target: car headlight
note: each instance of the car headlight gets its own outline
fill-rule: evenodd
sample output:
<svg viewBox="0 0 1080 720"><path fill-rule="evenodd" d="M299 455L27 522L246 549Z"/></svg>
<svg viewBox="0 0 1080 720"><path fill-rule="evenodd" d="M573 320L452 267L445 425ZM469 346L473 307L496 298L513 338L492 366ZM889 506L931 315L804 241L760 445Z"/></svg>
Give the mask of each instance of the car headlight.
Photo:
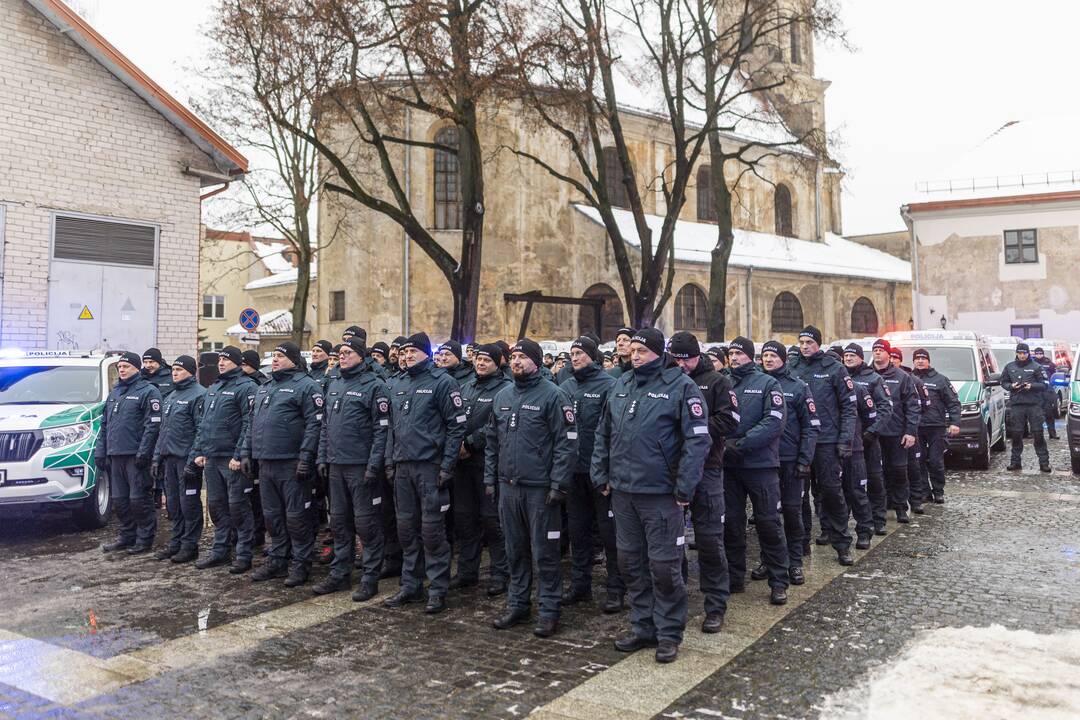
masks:
<svg viewBox="0 0 1080 720"><path fill-rule="evenodd" d="M1080 417L1080 403L1076 402L1069 402L1069 414L1076 417Z"/></svg>
<svg viewBox="0 0 1080 720"><path fill-rule="evenodd" d="M980 403L975 402L973 403L966 403L962 405L962 415L969 416L974 415L978 415L981 411Z"/></svg>
<svg viewBox="0 0 1080 720"><path fill-rule="evenodd" d="M89 438L92 432L90 423L79 423L75 424L43 429L43 446L47 448L56 449L81 442Z"/></svg>

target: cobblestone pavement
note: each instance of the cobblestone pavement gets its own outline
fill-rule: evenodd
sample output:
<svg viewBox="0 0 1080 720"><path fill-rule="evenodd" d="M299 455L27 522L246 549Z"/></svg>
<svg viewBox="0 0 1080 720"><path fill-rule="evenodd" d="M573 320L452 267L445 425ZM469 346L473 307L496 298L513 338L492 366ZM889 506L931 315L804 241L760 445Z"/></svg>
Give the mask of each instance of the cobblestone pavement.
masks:
<svg viewBox="0 0 1080 720"><path fill-rule="evenodd" d="M526 626L499 633L489 623L504 606L477 589L451 594L449 612L429 618L416 606L390 611L377 600L358 605L342 594L315 599L306 587L291 589L229 575L221 568L205 571L139 558L104 556L99 548L112 532L70 532L66 518L55 516L0 520L0 717L188 717L382 717L587 718L688 717L711 718L893 717L876 684L938 629L1001 626L999 634L1028 630L1053 638L1080 626L1080 481L1069 474L1065 440L1050 442L1056 473L1040 475L1028 450L1023 473L1006 473L1004 454L995 455L992 471L952 470L948 479L948 502L881 538L850 569L838 566L830 549L814 548L806 586L791 589L791 603L780 609L768 605L765 583L755 583L733 601L724 633L711 637L700 634L701 599L692 580L691 623L678 663L658 666L647 651L628 657L614 651L610 640L625 629L625 616L604 616L595 605L567 608L557 637L538 641ZM932 689L908 700L923 718L963 716L936 699ZM1027 702L1027 717L1057 716ZM382 582L383 596L393 591L392 582ZM978 717L995 717L994 704ZM1068 698L1057 705L1069 713Z"/></svg>

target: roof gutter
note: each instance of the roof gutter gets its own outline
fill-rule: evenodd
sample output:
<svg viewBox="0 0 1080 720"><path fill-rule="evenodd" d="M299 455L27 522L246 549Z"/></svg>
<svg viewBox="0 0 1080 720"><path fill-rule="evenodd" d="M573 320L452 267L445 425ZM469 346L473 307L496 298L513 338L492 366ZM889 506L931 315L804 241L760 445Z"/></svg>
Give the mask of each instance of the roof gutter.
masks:
<svg viewBox="0 0 1080 720"><path fill-rule="evenodd" d="M200 195L200 201L204 201L214 196L223 192L229 188L231 182L225 182L222 186L204 194Z"/></svg>

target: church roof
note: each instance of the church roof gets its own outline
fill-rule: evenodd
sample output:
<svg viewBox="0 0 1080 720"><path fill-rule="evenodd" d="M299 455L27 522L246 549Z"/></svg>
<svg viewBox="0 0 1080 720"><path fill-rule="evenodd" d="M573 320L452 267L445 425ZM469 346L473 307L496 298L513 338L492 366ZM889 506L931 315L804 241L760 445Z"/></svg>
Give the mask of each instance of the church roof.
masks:
<svg viewBox="0 0 1080 720"><path fill-rule="evenodd" d="M905 283L911 283L911 263L878 250L850 241L831 233L826 234L823 242L808 241L765 233L748 231L736 228L734 245L729 262L729 266L811 274L853 277ZM711 263L711 252L717 241L717 225L679 220L675 230L675 257L680 261L705 264ZM625 240L636 248L640 248L632 212L613 208L616 221ZM576 210L603 228L603 224L597 209L585 205L574 204ZM655 237L659 235L664 218L647 214L645 218Z"/></svg>

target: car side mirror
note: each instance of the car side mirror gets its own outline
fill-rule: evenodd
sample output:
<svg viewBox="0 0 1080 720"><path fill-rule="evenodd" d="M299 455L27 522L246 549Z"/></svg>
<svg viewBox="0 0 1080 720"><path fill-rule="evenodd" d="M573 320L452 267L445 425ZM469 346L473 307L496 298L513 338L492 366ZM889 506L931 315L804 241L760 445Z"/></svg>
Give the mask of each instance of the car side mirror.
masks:
<svg viewBox="0 0 1080 720"><path fill-rule="evenodd" d="M988 377L985 383L986 387L995 387L1001 385L1001 377L1000 373L991 373Z"/></svg>

